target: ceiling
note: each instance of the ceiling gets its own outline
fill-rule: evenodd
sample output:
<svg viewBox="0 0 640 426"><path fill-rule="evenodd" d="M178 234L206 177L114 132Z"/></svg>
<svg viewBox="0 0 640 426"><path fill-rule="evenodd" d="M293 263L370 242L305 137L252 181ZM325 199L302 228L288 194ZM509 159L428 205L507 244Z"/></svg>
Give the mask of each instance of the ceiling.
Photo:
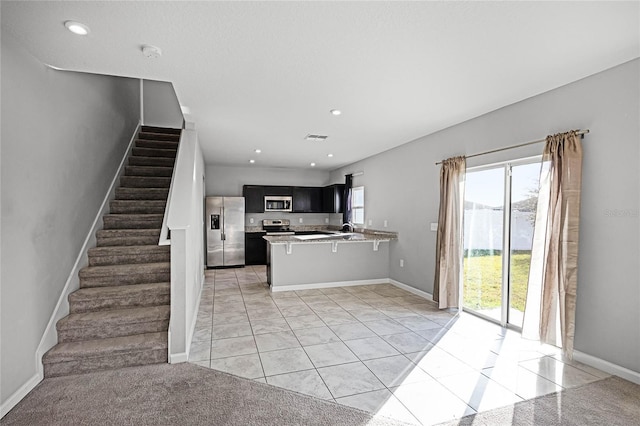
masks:
<svg viewBox="0 0 640 426"><path fill-rule="evenodd" d="M640 56L639 2L191 2L1 1L2 31L9 31L29 51L46 65L72 70L173 82L180 103L190 108L190 117L196 124L207 163L248 166L250 158L256 160L255 166L305 168L315 161L317 169L332 170L431 133L598 72ZM62 26L67 19L84 23L92 29L87 37L74 36ZM162 48L162 57L148 60L140 53L141 44L150 44ZM303 140L308 133L329 135L323 143ZM340 109L343 115L331 116L330 109Z"/></svg>

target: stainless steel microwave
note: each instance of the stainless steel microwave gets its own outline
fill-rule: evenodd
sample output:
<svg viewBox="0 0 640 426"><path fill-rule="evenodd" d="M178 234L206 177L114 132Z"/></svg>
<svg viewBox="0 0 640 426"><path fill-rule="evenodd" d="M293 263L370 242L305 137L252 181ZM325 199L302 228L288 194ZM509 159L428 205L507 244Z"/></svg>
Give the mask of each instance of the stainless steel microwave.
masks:
<svg viewBox="0 0 640 426"><path fill-rule="evenodd" d="M292 212L292 196L264 196L264 211L267 212L275 211L280 212Z"/></svg>

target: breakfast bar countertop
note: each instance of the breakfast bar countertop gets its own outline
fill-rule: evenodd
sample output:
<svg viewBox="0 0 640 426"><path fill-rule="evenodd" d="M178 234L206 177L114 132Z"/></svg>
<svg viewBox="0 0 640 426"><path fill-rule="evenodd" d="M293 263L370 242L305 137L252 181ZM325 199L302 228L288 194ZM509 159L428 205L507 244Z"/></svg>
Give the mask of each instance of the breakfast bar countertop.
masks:
<svg viewBox="0 0 640 426"><path fill-rule="evenodd" d="M386 241L397 240L397 233L377 231L345 233L338 232L332 233L327 232L327 235L291 235L269 236L262 237L271 244L297 244L322 243L343 242L357 242Z"/></svg>

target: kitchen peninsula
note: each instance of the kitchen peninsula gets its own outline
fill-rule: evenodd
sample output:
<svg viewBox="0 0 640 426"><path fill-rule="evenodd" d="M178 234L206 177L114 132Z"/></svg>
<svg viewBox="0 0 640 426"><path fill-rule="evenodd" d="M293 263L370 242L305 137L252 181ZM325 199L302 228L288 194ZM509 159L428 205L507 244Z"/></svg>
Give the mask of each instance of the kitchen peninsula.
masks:
<svg viewBox="0 0 640 426"><path fill-rule="evenodd" d="M387 282L389 275L389 242L397 239L397 234L388 232L375 232L367 231L352 233L328 232L323 235L299 235L267 236L263 237L267 242L267 273L272 292L361 284L371 284Z"/></svg>

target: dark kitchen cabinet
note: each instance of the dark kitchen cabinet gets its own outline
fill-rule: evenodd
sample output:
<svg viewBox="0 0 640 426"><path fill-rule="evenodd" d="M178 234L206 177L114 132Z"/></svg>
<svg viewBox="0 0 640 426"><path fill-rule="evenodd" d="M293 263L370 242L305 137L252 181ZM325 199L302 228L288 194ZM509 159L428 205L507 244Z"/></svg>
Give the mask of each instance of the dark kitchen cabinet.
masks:
<svg viewBox="0 0 640 426"><path fill-rule="evenodd" d="M245 234L245 265L266 265L267 256L267 242L262 237L266 235L266 232L249 232Z"/></svg>
<svg viewBox="0 0 640 426"><path fill-rule="evenodd" d="M290 186L265 186L264 189L264 195L267 196L292 196L292 187Z"/></svg>
<svg viewBox="0 0 640 426"><path fill-rule="evenodd" d="M323 196L323 213L342 213L342 203L345 184L335 184L333 185L322 188Z"/></svg>
<svg viewBox="0 0 640 426"><path fill-rule="evenodd" d="M243 195L245 198L245 213L264 213L264 187L256 185L243 185Z"/></svg>
<svg viewBox="0 0 640 426"><path fill-rule="evenodd" d="M293 187L292 195L293 197L293 212L304 213L318 213L322 212L323 191L321 187Z"/></svg>

